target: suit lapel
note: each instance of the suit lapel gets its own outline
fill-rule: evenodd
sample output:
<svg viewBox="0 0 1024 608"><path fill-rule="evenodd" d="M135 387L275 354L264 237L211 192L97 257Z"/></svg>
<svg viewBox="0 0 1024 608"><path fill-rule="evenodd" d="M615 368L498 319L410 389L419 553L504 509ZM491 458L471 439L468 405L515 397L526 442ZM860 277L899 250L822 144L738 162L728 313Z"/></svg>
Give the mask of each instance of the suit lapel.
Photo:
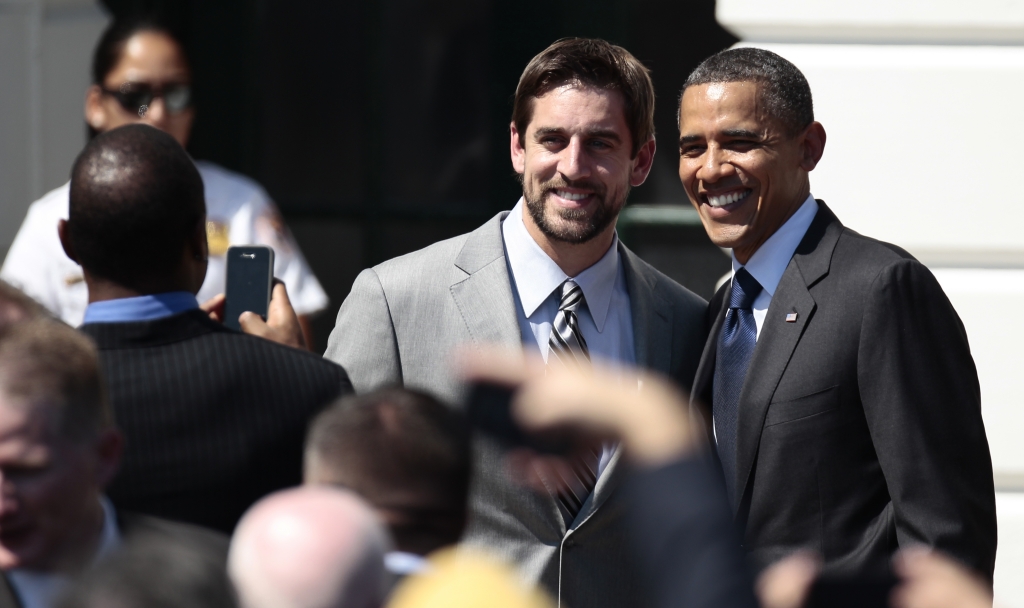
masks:
<svg viewBox="0 0 1024 608"><path fill-rule="evenodd" d="M672 346L672 308L665 299L655 288L658 279L630 250L619 243L620 260L623 265L631 309L636 363L638 368L644 368L667 374L671 368ZM605 502L619 483L622 449L620 444L614 451L590 498L584 505L577 519L580 526Z"/></svg>
<svg viewBox="0 0 1024 608"><path fill-rule="evenodd" d="M474 343L478 345L489 344L521 348L522 339L515 308L515 301L506 263L500 223L509 212L502 212L486 224L469 235L466 242L456 258L455 265L468 275L454 282L449 289Z"/></svg>
<svg viewBox="0 0 1024 608"><path fill-rule="evenodd" d="M769 306L740 397L737 438L736 488L744 488L741 499L748 488L766 414L775 390L806 327L812 320L817 305L808 289L828 273L831 258L842 227L835 215L819 200L819 210L786 269ZM788 313L796 313L796 322L786 322L785 318ZM737 508L744 501L738 499Z"/></svg>
<svg viewBox="0 0 1024 608"><path fill-rule="evenodd" d="M658 278L630 250L620 243L619 248L621 261L623 265L629 296L633 329L636 366L643 369L650 369L666 375L671 370L673 325L672 308L661 293L655 289Z"/></svg>
<svg viewBox="0 0 1024 608"><path fill-rule="evenodd" d="M723 304L729 296L731 285L731 280L718 291L709 304L708 314L712 321L710 332L695 375L690 400L690 411L691 419L701 423L709 441L714 442L711 414L711 393L717 350L718 336L724 320L727 309Z"/></svg>

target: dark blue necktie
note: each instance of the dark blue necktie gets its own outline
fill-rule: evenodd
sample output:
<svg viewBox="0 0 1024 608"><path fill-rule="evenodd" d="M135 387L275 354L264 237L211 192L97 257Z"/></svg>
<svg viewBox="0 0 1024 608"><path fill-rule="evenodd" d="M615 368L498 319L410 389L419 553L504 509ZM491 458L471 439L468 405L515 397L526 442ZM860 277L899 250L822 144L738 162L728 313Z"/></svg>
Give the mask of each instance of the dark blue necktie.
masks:
<svg viewBox="0 0 1024 608"><path fill-rule="evenodd" d="M753 278L745 268L741 268L734 274L728 310L718 340L713 389L713 415L718 453L723 469L728 494L731 504L736 505L736 452L739 400L756 342L757 330L752 311L753 302L762 289L761 285Z"/></svg>

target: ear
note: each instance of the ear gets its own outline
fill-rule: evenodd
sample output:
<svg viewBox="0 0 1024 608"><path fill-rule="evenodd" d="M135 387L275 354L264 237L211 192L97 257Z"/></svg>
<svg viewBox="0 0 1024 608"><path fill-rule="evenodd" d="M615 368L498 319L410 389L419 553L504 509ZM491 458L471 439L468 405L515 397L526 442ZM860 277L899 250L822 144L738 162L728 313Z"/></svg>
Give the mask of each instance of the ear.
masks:
<svg viewBox="0 0 1024 608"><path fill-rule="evenodd" d="M515 171L521 175L525 172L525 151L522 139L524 135L519 133L514 122L510 124L510 147L512 164Z"/></svg>
<svg viewBox="0 0 1024 608"><path fill-rule="evenodd" d="M642 146L636 155L630 177L630 182L631 186L636 187L642 185L651 171L656 150L656 142L654 136Z"/></svg>
<svg viewBox="0 0 1024 608"><path fill-rule="evenodd" d="M63 249L68 258L77 263L80 264L75 253L69 232L68 220L60 219L57 228L59 238Z"/></svg>
<svg viewBox="0 0 1024 608"><path fill-rule="evenodd" d="M102 131L106 121L106 113L102 105L103 93L99 86L94 84L87 89L85 100L84 115L86 121L88 125L97 131Z"/></svg>
<svg viewBox="0 0 1024 608"><path fill-rule="evenodd" d="M826 133L823 127L819 122L815 121L808 127L802 135L801 148L801 158L800 167L806 171L812 171L823 156L826 140Z"/></svg>
<svg viewBox="0 0 1024 608"><path fill-rule="evenodd" d="M124 439L120 431L111 427L101 432L94 445L97 458L96 480L99 487L104 488L110 484L118 471L123 453Z"/></svg>

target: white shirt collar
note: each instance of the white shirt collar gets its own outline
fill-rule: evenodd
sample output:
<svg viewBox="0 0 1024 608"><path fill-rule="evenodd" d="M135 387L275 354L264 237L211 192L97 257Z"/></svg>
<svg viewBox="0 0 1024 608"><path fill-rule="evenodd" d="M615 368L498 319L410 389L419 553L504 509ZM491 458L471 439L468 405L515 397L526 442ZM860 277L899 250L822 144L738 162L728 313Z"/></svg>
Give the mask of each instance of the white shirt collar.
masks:
<svg viewBox="0 0 1024 608"><path fill-rule="evenodd" d="M733 273L743 266L754 277L769 296L774 297L774 293L791 259L813 220L819 207L812 195L808 197L791 217L757 249L745 265L739 263L733 253Z"/></svg>
<svg viewBox="0 0 1024 608"><path fill-rule="evenodd" d="M62 574L24 569L14 569L6 572L8 579L25 608L49 608L67 585L71 582L70 578ZM100 496L100 502L104 511L103 525L99 545L93 560L93 564L105 557L120 545L121 539L113 506L105 496Z"/></svg>
<svg viewBox="0 0 1024 608"><path fill-rule="evenodd" d="M526 229L522 216L526 209L522 197L503 222L502 229L506 252L515 281L516 288L526 317L530 317L552 293L567 279L572 279L581 287L590 313L598 332L603 331L619 267L618 238L614 235L612 244L602 258L575 277L569 277L540 247Z"/></svg>

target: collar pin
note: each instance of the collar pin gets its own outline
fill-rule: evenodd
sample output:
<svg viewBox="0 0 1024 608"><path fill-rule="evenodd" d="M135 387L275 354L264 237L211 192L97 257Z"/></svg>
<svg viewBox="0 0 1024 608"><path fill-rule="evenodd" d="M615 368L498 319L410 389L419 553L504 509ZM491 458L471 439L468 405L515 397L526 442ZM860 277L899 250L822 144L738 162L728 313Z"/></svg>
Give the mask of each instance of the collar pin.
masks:
<svg viewBox="0 0 1024 608"><path fill-rule="evenodd" d="M791 312L793 313L788 313L786 316L786 322L791 323L795 323L797 319L798 314L795 312Z"/></svg>

